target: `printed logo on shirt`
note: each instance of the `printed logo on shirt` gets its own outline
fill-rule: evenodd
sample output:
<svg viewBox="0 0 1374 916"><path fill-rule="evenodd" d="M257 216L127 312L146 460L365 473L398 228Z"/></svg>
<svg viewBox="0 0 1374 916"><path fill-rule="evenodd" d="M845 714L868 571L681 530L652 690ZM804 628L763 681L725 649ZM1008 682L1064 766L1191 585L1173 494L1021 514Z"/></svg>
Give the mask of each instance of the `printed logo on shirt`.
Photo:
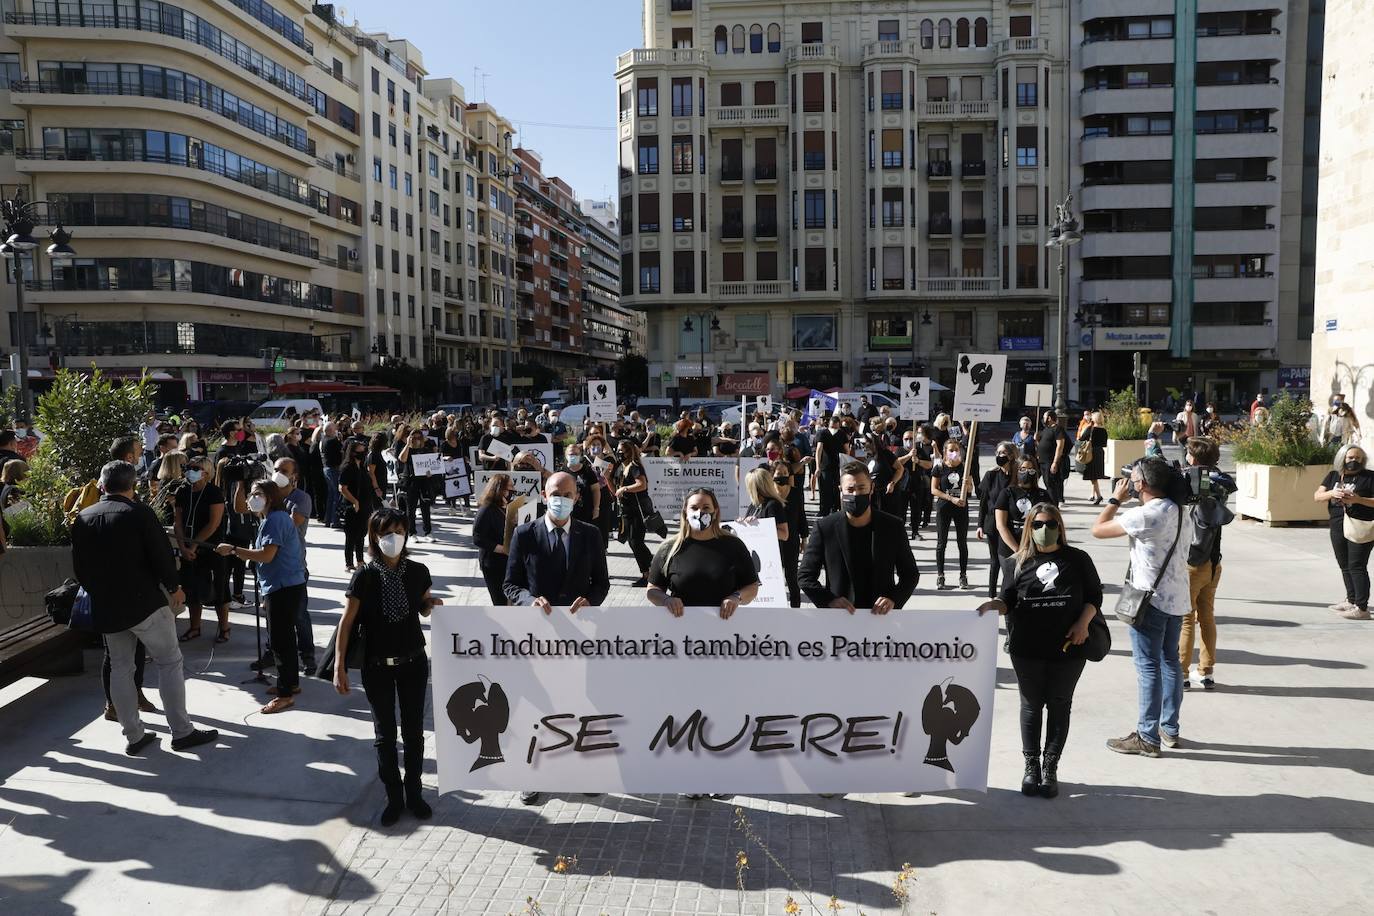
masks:
<svg viewBox="0 0 1374 916"><path fill-rule="evenodd" d="M952 486L958 486L961 480L961 476L959 472L950 472L947 476L947 481Z"/></svg>
<svg viewBox="0 0 1374 916"><path fill-rule="evenodd" d="M1019 512L1023 515L1027 513L1032 506L1031 502L1027 497L1022 497L1017 500L1016 504Z"/></svg>
<svg viewBox="0 0 1374 916"><path fill-rule="evenodd" d="M1058 566L1053 562L1047 562L1038 567L1035 574L1046 591L1052 590L1055 586L1059 572Z"/></svg>

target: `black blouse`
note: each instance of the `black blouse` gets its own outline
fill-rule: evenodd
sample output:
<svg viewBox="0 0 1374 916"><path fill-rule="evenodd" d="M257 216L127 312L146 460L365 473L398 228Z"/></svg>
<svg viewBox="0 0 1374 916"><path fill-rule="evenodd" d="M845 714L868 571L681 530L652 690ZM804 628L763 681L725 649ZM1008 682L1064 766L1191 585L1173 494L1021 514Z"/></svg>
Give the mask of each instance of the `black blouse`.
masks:
<svg viewBox="0 0 1374 916"><path fill-rule="evenodd" d="M425 642L419 618L424 594L432 587L431 574L425 565L409 559L402 559L400 569L409 606L408 611L399 621L389 620L383 612L382 587L381 575L373 563L365 564L355 572L345 595L359 600L358 620L366 642L366 656L368 660L405 657L425 650Z"/></svg>

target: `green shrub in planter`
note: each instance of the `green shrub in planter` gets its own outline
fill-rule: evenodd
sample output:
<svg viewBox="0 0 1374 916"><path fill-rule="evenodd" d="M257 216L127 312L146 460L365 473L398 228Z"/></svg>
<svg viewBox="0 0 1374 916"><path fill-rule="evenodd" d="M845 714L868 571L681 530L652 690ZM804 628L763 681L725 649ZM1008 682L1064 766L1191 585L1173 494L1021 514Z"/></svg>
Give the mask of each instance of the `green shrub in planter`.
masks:
<svg viewBox="0 0 1374 916"><path fill-rule="evenodd" d="M1270 406L1267 420L1257 425L1251 425L1225 438L1232 445L1235 461L1240 463L1287 467L1300 467L1329 464L1334 460L1336 449L1320 442L1312 433L1311 424L1313 414L1311 401L1294 397L1284 390L1275 398Z"/></svg>
<svg viewBox="0 0 1374 916"><path fill-rule="evenodd" d="M1139 403L1133 390L1128 388L1113 393L1103 409L1104 425L1111 440L1144 440L1147 436L1150 426L1141 420Z"/></svg>
<svg viewBox="0 0 1374 916"><path fill-rule="evenodd" d="M154 408L152 387L147 377L137 380L111 380L96 369L87 377L73 371L59 370L50 390L39 398L37 406L37 423L44 436L43 446L48 449L57 470L71 480L80 484L98 477L100 468L109 461L109 449L115 438L136 434L143 420Z"/></svg>

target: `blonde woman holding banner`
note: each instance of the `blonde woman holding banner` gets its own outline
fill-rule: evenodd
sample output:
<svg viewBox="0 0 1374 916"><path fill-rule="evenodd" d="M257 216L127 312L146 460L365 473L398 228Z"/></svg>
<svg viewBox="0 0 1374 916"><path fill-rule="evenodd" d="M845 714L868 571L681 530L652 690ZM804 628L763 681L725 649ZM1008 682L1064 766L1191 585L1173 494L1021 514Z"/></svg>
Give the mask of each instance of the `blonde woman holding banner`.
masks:
<svg viewBox="0 0 1374 916"><path fill-rule="evenodd" d="M786 474L784 463L780 461L771 466L766 465L749 472L745 480L745 486L751 502L740 521L751 525L761 519L772 519L776 524L780 555L788 588L789 602L792 607L800 607L800 592L797 577L797 568L799 557L799 538L790 525L786 499L780 488L790 486L791 477Z"/></svg>

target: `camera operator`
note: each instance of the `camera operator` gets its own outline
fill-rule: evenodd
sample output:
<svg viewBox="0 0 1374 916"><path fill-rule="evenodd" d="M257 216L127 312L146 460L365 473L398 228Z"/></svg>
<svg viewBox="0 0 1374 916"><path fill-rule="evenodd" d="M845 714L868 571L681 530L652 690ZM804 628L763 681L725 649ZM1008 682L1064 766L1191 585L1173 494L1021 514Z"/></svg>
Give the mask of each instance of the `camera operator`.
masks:
<svg viewBox="0 0 1374 916"><path fill-rule="evenodd" d="M194 455L185 462L185 478L188 483L176 492L173 517L182 559L181 582L186 595L189 612L188 628L179 636L179 642L187 642L200 637L203 604L207 594L216 611L219 628L214 642L223 644L228 639L230 628L228 616L229 602L226 562L205 545L217 543L224 529L226 510L223 491L213 481L206 468L209 459Z"/></svg>

